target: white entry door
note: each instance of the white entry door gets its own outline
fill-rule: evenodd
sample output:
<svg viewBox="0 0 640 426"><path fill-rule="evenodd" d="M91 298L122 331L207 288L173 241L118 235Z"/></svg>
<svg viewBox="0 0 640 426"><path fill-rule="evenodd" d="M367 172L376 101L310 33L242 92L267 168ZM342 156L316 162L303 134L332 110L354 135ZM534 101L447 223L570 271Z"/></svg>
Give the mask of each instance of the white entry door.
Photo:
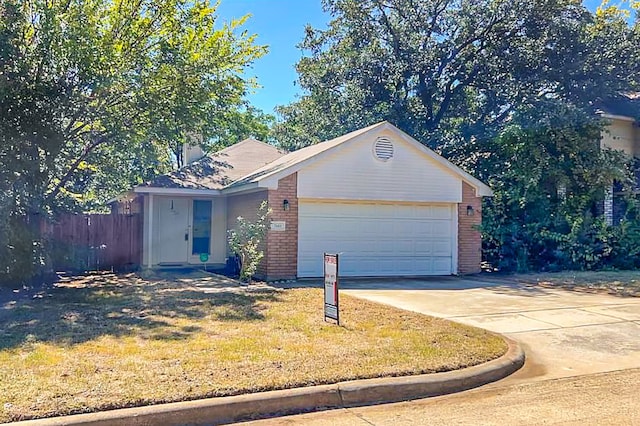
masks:
<svg viewBox="0 0 640 426"><path fill-rule="evenodd" d="M189 226L190 204L191 199L180 197L158 197L157 201L158 223L156 241L157 262L160 264L172 264L187 263L189 254L190 240Z"/></svg>
<svg viewBox="0 0 640 426"><path fill-rule="evenodd" d="M455 272L455 253L457 249L457 230L454 204L416 205L312 202L300 200L299 209L298 277L319 277L323 275L322 252L340 253L340 276L353 276L449 275Z"/></svg>

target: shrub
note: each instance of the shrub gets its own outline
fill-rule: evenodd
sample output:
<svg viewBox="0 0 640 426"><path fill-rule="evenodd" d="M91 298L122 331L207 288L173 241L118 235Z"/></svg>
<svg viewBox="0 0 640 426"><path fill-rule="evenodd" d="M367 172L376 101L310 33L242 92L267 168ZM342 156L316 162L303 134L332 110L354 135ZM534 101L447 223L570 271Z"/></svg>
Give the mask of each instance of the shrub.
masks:
<svg viewBox="0 0 640 426"><path fill-rule="evenodd" d="M237 224L235 228L228 231L228 237L229 247L232 253L239 257L240 261L240 279L249 283L257 271L258 265L264 256L264 252L261 248L267 229L267 220L271 212L266 201L263 201L257 211L257 217L255 221L250 221L240 216L237 219Z"/></svg>

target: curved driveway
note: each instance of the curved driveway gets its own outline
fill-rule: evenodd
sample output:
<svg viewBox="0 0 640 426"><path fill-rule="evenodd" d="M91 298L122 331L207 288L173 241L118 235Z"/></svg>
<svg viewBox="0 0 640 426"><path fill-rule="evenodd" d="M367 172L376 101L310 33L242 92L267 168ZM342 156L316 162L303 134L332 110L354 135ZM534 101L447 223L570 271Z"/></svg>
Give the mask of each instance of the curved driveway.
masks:
<svg viewBox="0 0 640 426"><path fill-rule="evenodd" d="M483 328L503 334L519 342L524 346L528 359L524 369L512 379L526 381L565 377L640 367L640 298L627 297L545 288L535 285L523 285L506 280L483 277L454 277L415 279L376 279L342 280L341 291L347 294L409 310Z"/></svg>

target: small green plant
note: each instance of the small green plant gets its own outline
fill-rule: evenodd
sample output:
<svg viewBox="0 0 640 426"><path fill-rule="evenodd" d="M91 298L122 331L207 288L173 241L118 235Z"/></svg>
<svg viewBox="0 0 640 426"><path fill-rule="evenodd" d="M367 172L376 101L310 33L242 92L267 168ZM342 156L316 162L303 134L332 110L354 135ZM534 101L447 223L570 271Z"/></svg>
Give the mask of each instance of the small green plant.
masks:
<svg viewBox="0 0 640 426"><path fill-rule="evenodd" d="M267 201L263 201L257 211L256 220L252 222L241 216L237 217L237 224L235 228L228 231L228 241L231 252L238 256L240 261L240 277L241 281L250 282L257 270L258 266L264 255L262 248L262 243L266 234L268 217L272 211L268 206Z"/></svg>

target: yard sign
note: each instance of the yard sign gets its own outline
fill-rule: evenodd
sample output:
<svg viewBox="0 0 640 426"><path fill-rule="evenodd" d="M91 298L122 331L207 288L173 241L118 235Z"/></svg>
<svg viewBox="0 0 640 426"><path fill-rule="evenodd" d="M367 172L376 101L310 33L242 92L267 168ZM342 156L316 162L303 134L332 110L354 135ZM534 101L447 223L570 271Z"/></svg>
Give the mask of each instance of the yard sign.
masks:
<svg viewBox="0 0 640 426"><path fill-rule="evenodd" d="M338 254L330 254L324 253L324 317L326 322L327 318L335 320L339 326L339 311L338 288Z"/></svg>

